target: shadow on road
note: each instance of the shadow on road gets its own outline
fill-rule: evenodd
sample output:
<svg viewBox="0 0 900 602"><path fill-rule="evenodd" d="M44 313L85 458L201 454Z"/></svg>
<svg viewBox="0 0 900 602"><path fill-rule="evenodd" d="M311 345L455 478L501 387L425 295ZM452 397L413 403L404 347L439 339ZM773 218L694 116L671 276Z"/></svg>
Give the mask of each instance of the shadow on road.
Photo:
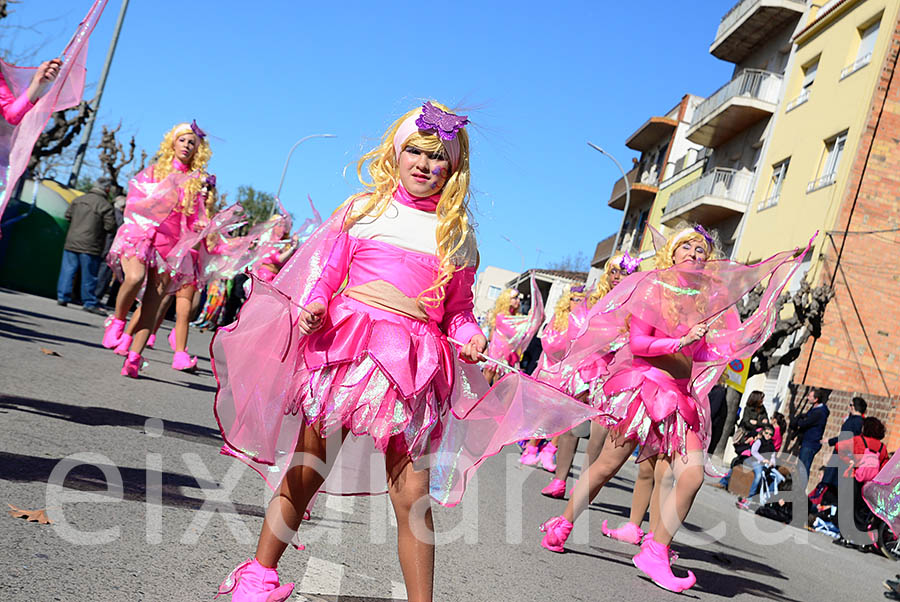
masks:
<svg viewBox="0 0 900 602"><path fill-rule="evenodd" d="M0 305L0 313L17 314L38 320L51 320L81 326L91 326L91 324L87 322L57 317L43 313L34 312L23 309ZM14 291L8 291L5 289L0 289L3 292L14 293ZM11 319L7 317L2 319L6 320ZM86 315L87 315L87 312L82 312Z"/></svg>
<svg viewBox="0 0 900 602"><path fill-rule="evenodd" d="M81 464L75 466L65 475L64 488L82 491L108 491L108 484L104 476L103 468L110 472L118 472L122 477L123 498L130 501L145 502L147 498L148 472L143 469L128 467ZM54 468L63 458L47 458L0 452L0 480L23 482L47 482ZM161 501L163 505L185 509L199 510L206 500L183 495L180 491L182 487L197 489L220 489L218 484L206 481L199 481L192 476L169 472L161 472ZM263 518L265 514L264 508L260 506L236 503L226 504L211 502L206 509L212 506L222 512Z"/></svg>
<svg viewBox="0 0 900 602"><path fill-rule="evenodd" d="M17 411L64 420L68 422L90 426L117 426L135 429L144 434L146 421L154 417L101 407L87 407L16 396L0 395L0 410ZM219 430L211 428L177 421L163 420L163 435L206 445L221 446L222 442Z"/></svg>

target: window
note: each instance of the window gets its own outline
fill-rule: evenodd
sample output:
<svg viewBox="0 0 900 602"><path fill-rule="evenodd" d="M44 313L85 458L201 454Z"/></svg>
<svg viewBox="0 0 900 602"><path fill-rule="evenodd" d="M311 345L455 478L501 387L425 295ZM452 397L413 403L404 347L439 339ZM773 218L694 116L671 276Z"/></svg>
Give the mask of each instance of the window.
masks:
<svg viewBox="0 0 900 602"><path fill-rule="evenodd" d="M802 67L803 77L801 84L801 90L798 96L788 103L785 112L788 112L808 101L811 88L814 82L816 75L820 56L818 56L813 60Z"/></svg>
<svg viewBox="0 0 900 602"><path fill-rule="evenodd" d="M843 79L865 66L871 61L879 28L880 20L880 15L876 20L867 26L858 29L860 40L855 59L852 63L843 69L841 73L841 79Z"/></svg>
<svg viewBox="0 0 900 602"><path fill-rule="evenodd" d="M773 166L773 171L769 186L767 197L761 201L758 207L758 212L778 204L780 194L789 164L790 159L787 159Z"/></svg>
<svg viewBox="0 0 900 602"><path fill-rule="evenodd" d="M489 300L496 300L499 296L502 291L501 287L490 285L488 291L487 296Z"/></svg>
<svg viewBox="0 0 900 602"><path fill-rule="evenodd" d="M811 181L807 188L807 192L811 192L832 184L835 182L837 171L847 138L847 132L846 131L825 142L825 155L819 175L816 180Z"/></svg>

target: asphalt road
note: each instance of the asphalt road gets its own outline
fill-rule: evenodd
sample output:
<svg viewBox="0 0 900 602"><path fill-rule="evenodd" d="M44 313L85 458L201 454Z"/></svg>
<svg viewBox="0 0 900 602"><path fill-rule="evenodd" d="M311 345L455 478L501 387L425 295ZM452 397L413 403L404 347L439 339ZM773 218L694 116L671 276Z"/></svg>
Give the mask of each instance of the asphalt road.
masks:
<svg viewBox="0 0 900 602"><path fill-rule="evenodd" d="M208 334L192 332L189 349L201 357L198 375L174 373L165 341L145 355L150 364L138 381L118 376L122 359L101 347L102 319L74 307L60 308L51 300L0 289L0 501L26 509L48 509L53 526L0 515L0 601L209 600L230 570L252 554L268 495L261 478L238 461L218 455L221 442L211 410L215 384L208 366ZM635 468L629 464L577 523L564 555L540 549L538 524L561 511L564 503L538 495L549 480L547 472L518 465L515 447L483 464L476 483L460 507L434 509L438 533L436 601L661 600L677 598L640 576L630 561L637 548L601 537L601 521L619 524L627 516ZM675 567L695 571L699 583L682 597L701 600L883 600L881 581L900 571L900 566L884 558L834 546L826 536L776 524L735 508L731 494L705 486L674 546L680 557ZM298 583L293 600L406 600L396 553L395 532L386 498L334 498L320 495L311 521L299 530L306 551L288 550L280 567L283 580Z"/></svg>

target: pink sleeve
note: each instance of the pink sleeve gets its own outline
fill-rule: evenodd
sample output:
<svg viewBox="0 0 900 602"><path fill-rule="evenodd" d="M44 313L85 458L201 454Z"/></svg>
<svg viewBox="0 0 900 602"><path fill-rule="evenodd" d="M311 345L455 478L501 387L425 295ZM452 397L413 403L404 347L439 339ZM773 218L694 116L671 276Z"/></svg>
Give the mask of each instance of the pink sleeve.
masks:
<svg viewBox="0 0 900 602"><path fill-rule="evenodd" d="M629 344L632 354L636 356L643 356L648 357L666 355L679 352L680 339L676 338L658 337L653 334L654 328L632 314L630 326L630 340Z"/></svg>
<svg viewBox="0 0 900 602"><path fill-rule="evenodd" d="M0 75L0 106L4 118L10 125L18 125L24 116L34 105L29 99L25 91L17 99L9 88L4 78Z"/></svg>
<svg viewBox="0 0 900 602"><path fill-rule="evenodd" d="M472 337L483 334L472 313L473 305L472 287L475 279L475 268L469 267L457 271L447 286L447 291L444 306L444 315L441 326L443 331L450 337L462 343L468 343Z"/></svg>
<svg viewBox="0 0 900 602"><path fill-rule="evenodd" d="M335 292L339 290L347 275L352 254L353 245L350 235L343 231L337 231L328 234L323 246L327 258L321 274L311 292L309 298L305 301L306 305L315 302L320 302L327 307Z"/></svg>

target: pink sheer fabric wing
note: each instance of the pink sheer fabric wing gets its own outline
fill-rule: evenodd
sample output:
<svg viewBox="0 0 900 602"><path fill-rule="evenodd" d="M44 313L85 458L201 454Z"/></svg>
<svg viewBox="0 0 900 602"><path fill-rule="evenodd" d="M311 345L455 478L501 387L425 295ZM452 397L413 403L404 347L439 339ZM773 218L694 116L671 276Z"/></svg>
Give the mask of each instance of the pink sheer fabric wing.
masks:
<svg viewBox="0 0 900 602"><path fill-rule="evenodd" d="M206 268L212 256L208 244L210 238L221 239L226 232L240 221L243 209L238 203L219 212L198 231L194 229L188 231L180 237L178 241L165 258L171 278L167 292L173 293L186 284L202 285L209 281L209 274ZM212 245L214 250L219 245Z"/></svg>
<svg viewBox="0 0 900 602"><path fill-rule="evenodd" d="M871 482L864 484L862 488L862 496L872 512L888 524L895 536L900 535L900 454L895 452Z"/></svg>
<svg viewBox="0 0 900 602"><path fill-rule="evenodd" d="M543 300L533 275L531 275L531 292L532 306L528 314L523 316L518 315L514 316L503 314L497 316L494 330L491 335L491 339L487 353L491 357L498 360L510 362L513 357L520 357L537 332L544 320L544 313Z"/></svg>
<svg viewBox="0 0 900 602"><path fill-rule="evenodd" d="M57 77L15 126L0 118L0 215L1 217L19 179L26 169L34 144L48 122L52 113L75 106L82 100L86 71L85 65L88 47L88 40L105 7L107 0L95 0L83 21L79 25L62 56L63 63ZM0 61L0 71L13 94L19 96L27 87L36 68L22 68Z"/></svg>

